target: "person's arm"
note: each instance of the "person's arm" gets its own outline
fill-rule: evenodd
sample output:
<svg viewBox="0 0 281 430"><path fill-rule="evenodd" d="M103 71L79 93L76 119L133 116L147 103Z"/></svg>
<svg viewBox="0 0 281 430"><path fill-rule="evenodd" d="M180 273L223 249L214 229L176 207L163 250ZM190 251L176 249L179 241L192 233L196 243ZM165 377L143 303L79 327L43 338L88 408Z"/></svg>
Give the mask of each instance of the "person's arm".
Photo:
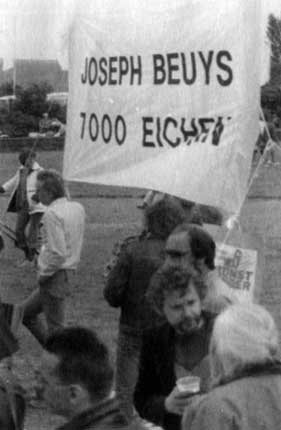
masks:
<svg viewBox="0 0 281 430"><path fill-rule="evenodd" d="M54 212L49 210L45 214L43 220L44 228L46 237L45 238L45 242L40 253L38 261L38 270L39 268L38 279L39 283L44 281L55 273L61 269L66 260L67 256L67 248L65 238L65 234L63 226L63 222L58 218Z"/></svg>
<svg viewBox="0 0 281 430"><path fill-rule="evenodd" d="M17 171L15 175L3 184L2 184L0 192L3 193L11 191L14 189L19 179L19 171Z"/></svg>
<svg viewBox="0 0 281 430"><path fill-rule="evenodd" d="M118 255L116 259L111 266L109 272L106 277L105 287L103 293L105 298L109 305L113 307L117 307L122 306L123 301L126 290L128 285L131 271L131 256L127 246L123 245L119 255Z"/></svg>
<svg viewBox="0 0 281 430"><path fill-rule="evenodd" d="M134 394L134 403L137 411L142 418L164 428L168 428L177 430L180 429L181 415L169 412L167 409L172 403L170 401L175 393L175 389L171 390L173 392L169 394L169 389L167 386L167 393L163 393L163 381L170 379L168 375L162 374L159 373L159 355L154 352L159 348L158 339L158 332L153 333L153 330L152 332L144 336L141 352L138 378ZM167 356L162 356L161 360L167 360ZM167 405L167 400L169 397L168 403Z"/></svg>
<svg viewBox="0 0 281 430"><path fill-rule="evenodd" d="M156 424L161 426L163 424L165 412L165 395L158 394L159 390L159 381L157 375L157 370L155 367L155 362L153 358L153 349L152 344L153 340L153 336L148 335L143 337L143 340L140 358L139 372L134 394L134 403L137 411L141 417Z"/></svg>

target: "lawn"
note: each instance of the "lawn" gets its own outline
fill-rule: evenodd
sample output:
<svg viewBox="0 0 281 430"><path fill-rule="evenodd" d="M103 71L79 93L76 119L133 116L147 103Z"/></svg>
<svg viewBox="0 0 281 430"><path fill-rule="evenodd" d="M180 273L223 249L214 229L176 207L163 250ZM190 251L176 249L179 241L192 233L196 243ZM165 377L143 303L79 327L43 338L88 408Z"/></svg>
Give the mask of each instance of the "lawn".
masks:
<svg viewBox="0 0 281 430"><path fill-rule="evenodd" d="M112 247L116 240L138 232L140 228L140 214L136 206L144 191L76 183L70 183L69 186L72 197L80 201L85 207L87 218L85 239L81 262L69 303L67 318L67 324L81 324L96 330L110 348L114 360L117 330L118 310L112 309L105 302L102 295L103 283L103 268L110 255ZM281 167L274 166L261 168L243 208L241 220L245 229L257 233L263 237L265 245L266 266L264 276L264 287L262 301L272 312L280 329L281 325L280 307L281 297L279 281L281 274L281 261L280 257L281 247L281 206L280 199ZM16 261L21 258L21 254L8 239L5 239L5 249L1 255L1 296L3 300L18 302L26 298L36 285L35 273L29 269L16 267ZM28 391L33 380L33 369L39 364L41 349L26 329L22 328L20 332L20 349L15 358L15 368ZM44 410L29 408L26 425L27 430L42 430L54 428L57 420ZM0 154L0 183L9 178L17 169L17 154ZM51 167L61 170L62 152L42 152L38 154L38 162L45 167ZM5 213L8 197L0 196L1 218L11 226L15 225L13 216Z"/></svg>

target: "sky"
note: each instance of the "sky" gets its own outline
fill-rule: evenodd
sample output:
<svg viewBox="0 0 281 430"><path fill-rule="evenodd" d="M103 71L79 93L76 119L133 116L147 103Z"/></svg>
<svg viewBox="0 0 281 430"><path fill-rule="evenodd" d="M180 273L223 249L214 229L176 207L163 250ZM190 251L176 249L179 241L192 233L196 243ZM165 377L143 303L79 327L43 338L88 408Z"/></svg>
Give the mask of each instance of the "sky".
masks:
<svg viewBox="0 0 281 430"><path fill-rule="evenodd" d="M0 57L4 58L5 68L11 67L14 58L23 59L28 59L32 58L41 59L58 59L64 68L68 68L67 43L67 30L74 10L75 4L82 0L0 0ZM264 8L264 23L269 13L273 13L277 16L281 16L281 4L280 0L262 0ZM97 0L91 0L93 6ZM119 0L112 0L113 4ZM130 4L130 0L128 0L128 5Z"/></svg>

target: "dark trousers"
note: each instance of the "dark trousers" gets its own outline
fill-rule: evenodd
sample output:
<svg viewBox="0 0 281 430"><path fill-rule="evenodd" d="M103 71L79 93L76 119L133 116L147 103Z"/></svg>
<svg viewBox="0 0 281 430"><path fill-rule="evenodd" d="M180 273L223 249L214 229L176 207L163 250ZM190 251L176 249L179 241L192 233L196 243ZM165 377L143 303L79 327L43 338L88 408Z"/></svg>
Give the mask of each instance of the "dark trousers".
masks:
<svg viewBox="0 0 281 430"><path fill-rule="evenodd" d="M66 270L61 270L57 272L37 288L23 303L23 323L37 339L42 345L44 345L48 336L58 329L63 327L65 316L65 296L68 291L68 282ZM65 294L60 293L64 290ZM57 289L60 292L57 294ZM42 317L43 314L44 320Z"/></svg>
<svg viewBox="0 0 281 430"><path fill-rule="evenodd" d="M41 219L43 214L42 212L35 213L33 214L29 214L27 209L22 209L17 212L16 231L16 245L18 248L23 250L27 259L32 260L35 254L38 247L39 228ZM26 232L28 226L28 230L26 234Z"/></svg>

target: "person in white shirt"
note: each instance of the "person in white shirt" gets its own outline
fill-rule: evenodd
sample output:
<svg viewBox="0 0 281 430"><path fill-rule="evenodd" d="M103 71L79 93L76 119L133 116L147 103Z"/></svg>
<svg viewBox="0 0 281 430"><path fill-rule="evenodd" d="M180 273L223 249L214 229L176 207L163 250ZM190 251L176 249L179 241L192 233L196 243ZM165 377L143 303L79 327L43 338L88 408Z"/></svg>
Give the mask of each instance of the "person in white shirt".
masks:
<svg viewBox="0 0 281 430"><path fill-rule="evenodd" d="M85 212L83 207L79 202L71 201L67 198L63 180L59 174L52 170L44 170L38 173L36 187L36 193L41 203L48 206L42 219L42 244L38 259L38 280L39 286L23 304L23 324L29 329L43 346L46 338L57 329L63 327L65 310L65 299L69 293L69 275L75 271L79 262L83 241L85 218ZM43 312L47 325L38 317Z"/></svg>

